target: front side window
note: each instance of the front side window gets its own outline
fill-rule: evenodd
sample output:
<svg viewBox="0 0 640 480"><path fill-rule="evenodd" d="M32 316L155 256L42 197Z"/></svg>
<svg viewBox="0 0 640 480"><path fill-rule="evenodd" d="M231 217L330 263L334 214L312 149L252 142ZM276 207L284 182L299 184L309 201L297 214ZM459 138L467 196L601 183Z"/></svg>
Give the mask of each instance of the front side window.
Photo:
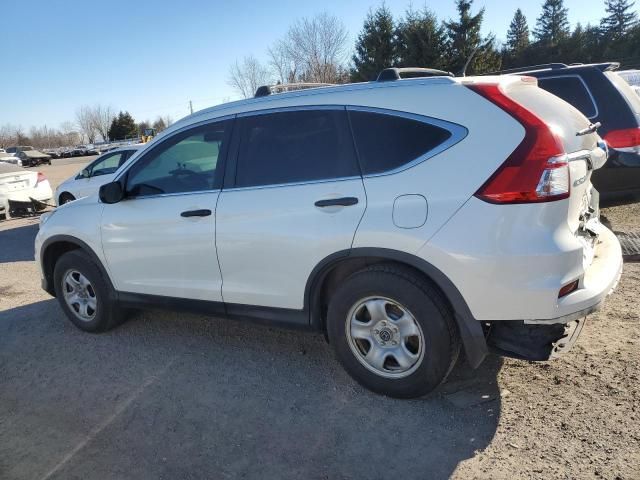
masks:
<svg viewBox="0 0 640 480"><path fill-rule="evenodd" d="M557 96L572 105L588 118L594 118L597 114L597 109L585 84L578 76L566 76L568 77L542 78L538 78L538 85L545 90Z"/></svg>
<svg viewBox="0 0 640 480"><path fill-rule="evenodd" d="M109 154L98 160L91 168L90 172L90 176L92 177L110 174L114 173L122 163L123 159L125 158L126 152L117 152L115 153Z"/></svg>
<svg viewBox="0 0 640 480"><path fill-rule="evenodd" d="M453 135L450 131L435 125L400 116L375 112L361 111L349 111L349 116L353 130L356 146L364 175L371 174L377 174L394 170L410 163L447 141Z"/></svg>
<svg viewBox="0 0 640 480"><path fill-rule="evenodd" d="M183 193L216 189L220 187L220 172L218 168L221 152L226 138L229 122L224 121L199 127L177 134L158 145L132 165L127 174L127 194L131 196L146 196L151 195Z"/></svg>
<svg viewBox="0 0 640 480"><path fill-rule="evenodd" d="M240 148L237 165L236 180L236 187L245 187L282 184L335 179L360 175L345 111L318 109L261 114L241 119Z"/></svg>

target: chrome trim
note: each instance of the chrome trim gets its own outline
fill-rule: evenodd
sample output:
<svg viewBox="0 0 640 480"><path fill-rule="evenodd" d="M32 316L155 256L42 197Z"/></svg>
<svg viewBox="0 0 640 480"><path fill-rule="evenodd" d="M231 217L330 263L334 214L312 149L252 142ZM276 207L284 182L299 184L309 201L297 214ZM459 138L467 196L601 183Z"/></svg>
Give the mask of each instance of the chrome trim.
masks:
<svg viewBox="0 0 640 480"><path fill-rule="evenodd" d="M341 177L337 178L316 180L296 182L275 184L253 186L224 188L223 191L228 192L244 191L268 189L273 188L319 184L337 182L342 182L354 180L361 180L361 176L351 176L349 177Z"/></svg>
<svg viewBox="0 0 640 480"><path fill-rule="evenodd" d="M599 116L599 111L598 106L588 86L584 80L580 75L574 74L569 75L558 75L552 76L536 77L538 81L543 80L550 79L577 78L583 85L591 100L593 106L595 110L595 114L586 118L590 119L594 119ZM578 108L574 106L576 109Z"/></svg>
<svg viewBox="0 0 640 480"><path fill-rule="evenodd" d="M568 162L578 161L583 160L590 160L591 156L591 151L589 150L582 150L567 154L566 153L566 158Z"/></svg>
<svg viewBox="0 0 640 480"><path fill-rule="evenodd" d="M122 201L135 200L140 200L152 198L161 198L168 197L183 196L201 194L219 194L221 191L221 189L216 189L214 190L205 190L185 192L168 193L151 195L146 195L127 197Z"/></svg>
<svg viewBox="0 0 640 480"><path fill-rule="evenodd" d="M378 173L364 175L363 178L370 178L391 175L407 170L449 149L464 139L468 134L468 129L461 125L432 117L413 113L373 107L346 105L347 111L358 111L376 113L410 119L423 123L436 126L451 132L450 138L431 150L413 160L394 169Z"/></svg>

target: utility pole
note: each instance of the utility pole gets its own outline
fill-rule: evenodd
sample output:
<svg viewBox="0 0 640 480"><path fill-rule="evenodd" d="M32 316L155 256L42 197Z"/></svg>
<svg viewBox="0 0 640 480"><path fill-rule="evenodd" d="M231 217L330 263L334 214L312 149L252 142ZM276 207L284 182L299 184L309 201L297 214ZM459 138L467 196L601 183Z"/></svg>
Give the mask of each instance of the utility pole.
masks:
<svg viewBox="0 0 640 480"><path fill-rule="evenodd" d="M193 114L193 109L192 102L190 99L189 104L190 113Z"/></svg>

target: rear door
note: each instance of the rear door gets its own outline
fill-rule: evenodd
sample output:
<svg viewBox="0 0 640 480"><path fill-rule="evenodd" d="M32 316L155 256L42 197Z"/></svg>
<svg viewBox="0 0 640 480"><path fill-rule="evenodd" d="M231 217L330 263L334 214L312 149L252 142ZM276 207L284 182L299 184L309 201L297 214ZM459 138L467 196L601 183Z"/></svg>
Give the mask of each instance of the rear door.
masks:
<svg viewBox="0 0 640 480"><path fill-rule="evenodd" d="M230 159L230 178L220 196L217 209L216 242L223 279L222 294L228 310L233 315L236 304L283 308L299 310L303 308L306 282L315 266L324 258L336 252L347 252L351 247L355 231L365 209L366 197L344 108L315 108L258 113L238 118L237 150Z"/></svg>

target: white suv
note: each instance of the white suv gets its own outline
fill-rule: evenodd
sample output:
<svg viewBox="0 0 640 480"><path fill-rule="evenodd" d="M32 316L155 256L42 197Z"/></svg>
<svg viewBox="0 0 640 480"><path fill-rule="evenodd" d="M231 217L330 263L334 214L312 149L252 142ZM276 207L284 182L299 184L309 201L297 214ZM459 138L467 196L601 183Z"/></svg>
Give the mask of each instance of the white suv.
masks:
<svg viewBox="0 0 640 480"><path fill-rule="evenodd" d="M507 355L537 360L548 359L572 345L587 314L596 309L617 284L622 268L621 248L614 234L598 222L597 193L591 188L590 175L606 161L606 149L586 118L567 103L537 87L535 79L524 77L449 78L433 77L317 88L254 98L201 111L173 125L122 166L114 182L103 185L99 194L64 205L42 220L35 253L41 263L44 289L56 297L73 324L90 333L109 329L125 318L125 308L148 307L188 309L216 315L324 331L346 371L369 389L396 397L413 397L428 393L444 380L463 346L470 366L477 368L490 346Z"/></svg>

